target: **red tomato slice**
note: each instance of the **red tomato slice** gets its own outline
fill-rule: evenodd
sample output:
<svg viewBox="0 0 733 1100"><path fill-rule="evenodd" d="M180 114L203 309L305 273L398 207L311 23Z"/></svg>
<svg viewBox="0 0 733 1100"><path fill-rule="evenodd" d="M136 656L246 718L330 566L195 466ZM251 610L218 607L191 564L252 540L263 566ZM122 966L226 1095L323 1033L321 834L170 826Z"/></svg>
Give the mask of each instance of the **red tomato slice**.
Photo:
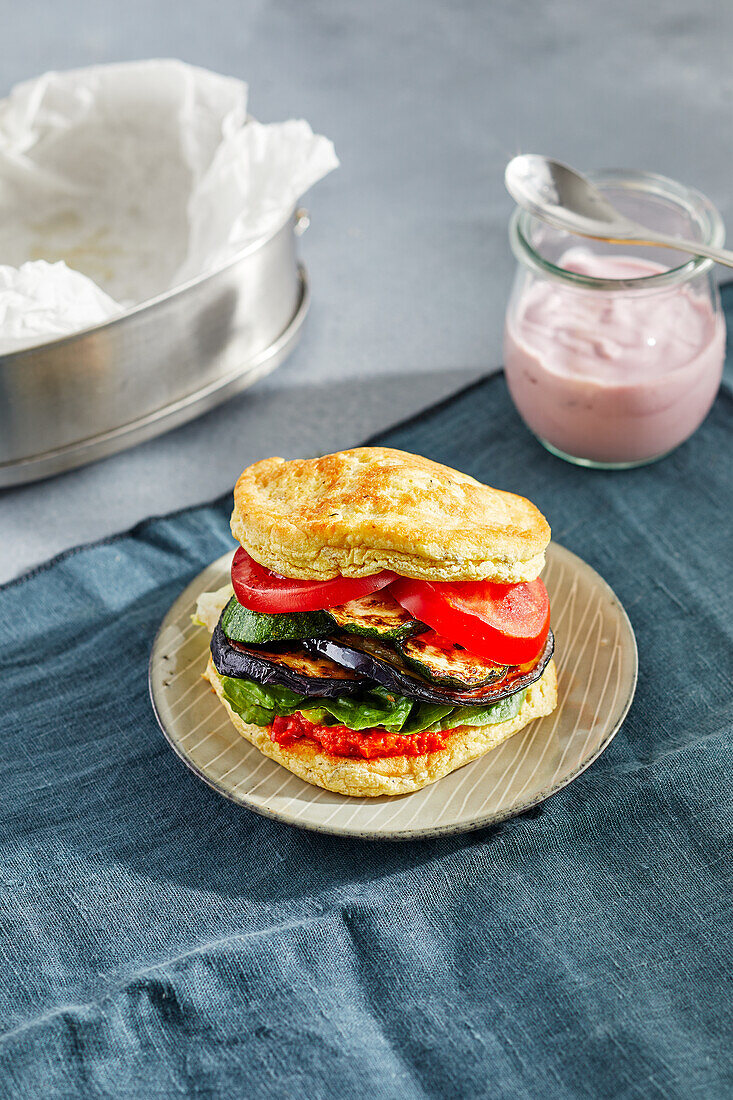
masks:
<svg viewBox="0 0 733 1100"><path fill-rule="evenodd" d="M541 580L512 585L500 584L488 581L451 583L419 581L400 577L390 588L390 592L398 602L420 620L474 654L499 663L524 664L540 655L549 631L550 613L547 591Z"/></svg>
<svg viewBox="0 0 733 1100"><path fill-rule="evenodd" d="M270 571L255 561L241 546L234 555L231 572L232 583L237 600L250 610L272 614L320 610L339 605L372 593L390 584L395 578L395 574L387 571L361 578L338 577L325 581L301 580L282 577Z"/></svg>

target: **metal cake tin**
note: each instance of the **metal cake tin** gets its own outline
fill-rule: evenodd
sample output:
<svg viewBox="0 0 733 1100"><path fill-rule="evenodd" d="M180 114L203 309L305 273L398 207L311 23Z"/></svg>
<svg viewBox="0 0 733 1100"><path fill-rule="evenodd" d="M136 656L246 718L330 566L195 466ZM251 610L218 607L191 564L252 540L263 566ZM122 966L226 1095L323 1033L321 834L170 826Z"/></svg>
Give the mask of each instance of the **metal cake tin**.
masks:
<svg viewBox="0 0 733 1100"><path fill-rule="evenodd" d="M275 232L253 243L225 267L134 307L117 318L75 334L0 357L0 487L8 487L50 476L122 450L184 423L249 386L281 363L295 346L310 302L305 269L297 263L296 240L308 226L307 212L297 209Z"/></svg>

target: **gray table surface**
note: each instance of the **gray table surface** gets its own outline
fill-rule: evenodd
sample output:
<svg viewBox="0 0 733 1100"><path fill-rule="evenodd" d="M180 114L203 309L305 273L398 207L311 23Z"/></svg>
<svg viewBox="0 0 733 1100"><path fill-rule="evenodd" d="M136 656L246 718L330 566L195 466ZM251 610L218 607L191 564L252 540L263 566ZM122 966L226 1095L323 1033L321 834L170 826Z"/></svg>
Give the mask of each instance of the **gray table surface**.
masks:
<svg viewBox="0 0 733 1100"><path fill-rule="evenodd" d="M265 122L301 116L334 141L343 165L306 197L313 224L302 242L314 295L304 340L288 363L249 392L186 427L88 468L0 495L0 580L8 579L69 546L126 528L141 518L209 499L229 488L245 464L270 454L305 455L348 446L459 388L500 362L502 317L514 267L505 234L511 205L502 184L504 162L517 151L545 151L584 168L619 166L651 169L677 178L706 192L730 221L733 7L716 0L608 0L494 0L155 0L66 0L16 4L1 0L0 72L6 86L49 69L152 56L173 56L249 80L251 111Z"/></svg>

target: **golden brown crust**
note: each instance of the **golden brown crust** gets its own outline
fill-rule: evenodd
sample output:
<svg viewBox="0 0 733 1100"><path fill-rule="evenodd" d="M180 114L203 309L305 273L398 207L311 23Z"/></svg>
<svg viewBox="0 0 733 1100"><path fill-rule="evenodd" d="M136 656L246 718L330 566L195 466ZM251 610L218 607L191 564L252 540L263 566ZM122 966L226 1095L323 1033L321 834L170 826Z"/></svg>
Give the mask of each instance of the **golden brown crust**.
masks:
<svg viewBox="0 0 733 1100"><path fill-rule="evenodd" d="M266 459L247 468L236 483L231 527L233 535L256 561L282 575L304 579L325 579L337 576L368 576L385 568L418 579L452 581L489 579L511 584L536 578L544 565L544 551L550 539L550 528L539 510L525 498L489 487L464 474L424 458L389 448L365 447L307 460Z"/></svg>
<svg viewBox="0 0 733 1100"><path fill-rule="evenodd" d="M319 750L314 743L304 742L284 748L270 740L267 728L245 723L231 708L224 697L220 678L210 657L205 675L212 685L237 731L264 754L307 782L344 795L367 797L404 794L421 789L498 746L534 719L551 713L557 705L557 683L554 662L550 662L540 680L530 687L518 715L508 722L482 727L458 727L449 737L443 750L421 756L406 756L367 760L335 756Z"/></svg>

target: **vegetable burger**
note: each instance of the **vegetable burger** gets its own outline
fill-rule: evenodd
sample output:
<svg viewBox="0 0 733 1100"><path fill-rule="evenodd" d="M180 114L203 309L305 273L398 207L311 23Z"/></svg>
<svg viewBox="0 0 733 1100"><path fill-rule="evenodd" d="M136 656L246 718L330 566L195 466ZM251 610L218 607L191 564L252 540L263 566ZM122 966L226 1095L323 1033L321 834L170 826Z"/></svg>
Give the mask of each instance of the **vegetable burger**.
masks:
<svg viewBox="0 0 733 1100"><path fill-rule="evenodd" d="M308 460L265 459L244 470L235 487L231 530L241 545L234 555L230 587L200 597L196 618L213 630L207 677L240 734L268 756L308 782L349 796L397 795L419 789L494 748L536 718L553 712L557 697L548 593L539 577L551 531L540 511L524 498L483 485L471 477L421 457L388 448L365 447Z"/></svg>

